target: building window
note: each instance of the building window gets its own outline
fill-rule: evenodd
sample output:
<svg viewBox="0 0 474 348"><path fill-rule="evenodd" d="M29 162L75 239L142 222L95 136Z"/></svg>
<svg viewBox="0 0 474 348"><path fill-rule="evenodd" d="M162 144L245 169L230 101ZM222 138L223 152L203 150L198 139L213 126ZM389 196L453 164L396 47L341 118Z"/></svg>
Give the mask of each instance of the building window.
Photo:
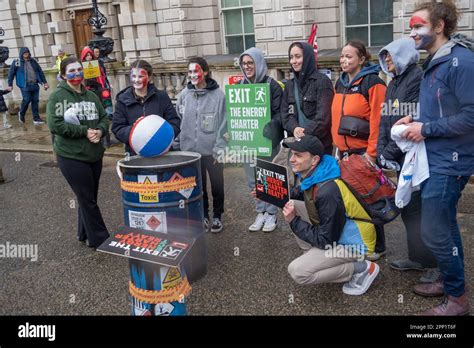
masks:
<svg viewBox="0 0 474 348"><path fill-rule="evenodd" d="M345 14L346 22L345 31L346 41L357 39L362 41L369 46L384 46L393 40L393 0L345 0Z"/></svg>
<svg viewBox="0 0 474 348"><path fill-rule="evenodd" d="M253 15L252 0L221 0L221 8L223 15L225 41L227 53L232 54L241 53L251 47L255 46L254 24Z"/></svg>

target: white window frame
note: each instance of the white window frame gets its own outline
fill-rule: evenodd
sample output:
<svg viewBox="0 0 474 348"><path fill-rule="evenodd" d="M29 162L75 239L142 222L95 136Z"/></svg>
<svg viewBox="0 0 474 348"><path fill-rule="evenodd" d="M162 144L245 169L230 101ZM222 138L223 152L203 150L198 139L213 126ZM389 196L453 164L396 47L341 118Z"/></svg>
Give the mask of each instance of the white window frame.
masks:
<svg viewBox="0 0 474 348"><path fill-rule="evenodd" d="M379 47L377 46L372 46L371 34L371 30L370 30L372 26L377 26L392 25L392 40L393 38L393 2L392 5L392 22L379 23L371 24L371 14L370 10L371 6L371 1L377 1L375 0L368 0L368 24L350 25L346 25L347 20L347 14L346 1L340 0L343 7L342 14L343 12L343 18L342 29L343 35L341 35L344 41L340 44L342 48L347 40L347 36L346 32L347 28L368 28L368 47Z"/></svg>
<svg viewBox="0 0 474 348"><path fill-rule="evenodd" d="M253 35L255 38L255 24L252 33L244 33L244 21L243 10L248 8L252 9L253 14L253 5L247 5L235 7L228 7L222 8L222 1L218 0L219 10L220 15L221 35L222 45L224 54L230 54L226 42L227 42L226 38L229 37L239 37L239 36L243 38L244 50L245 50L251 47L246 47L245 40L245 36L249 35ZM227 35L226 31L225 18L224 12L231 10L241 10L241 18L242 34L235 34Z"/></svg>

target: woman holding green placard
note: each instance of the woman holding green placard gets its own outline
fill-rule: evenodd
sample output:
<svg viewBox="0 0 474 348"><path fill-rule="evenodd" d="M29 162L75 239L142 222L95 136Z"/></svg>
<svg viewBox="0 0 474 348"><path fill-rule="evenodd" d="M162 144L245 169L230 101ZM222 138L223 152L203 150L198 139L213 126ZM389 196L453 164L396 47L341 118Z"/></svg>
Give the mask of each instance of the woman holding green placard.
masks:
<svg viewBox="0 0 474 348"><path fill-rule="evenodd" d="M225 151L225 144L224 135L226 131L226 118L225 95L215 80L210 77L209 67L205 59L199 57L190 59L188 63L188 77L190 81L185 89L178 95L176 106L177 112L181 119L181 132L178 139L180 150L197 152L202 155L201 163L204 209L204 222L206 229L210 227L213 233L221 232L223 228L221 217L224 211L224 188L223 163L219 163L216 159L221 151ZM207 190L207 172L211 182L213 201L213 218L211 224L209 218L209 206Z"/></svg>
<svg viewBox="0 0 474 348"><path fill-rule="evenodd" d="M300 138L306 135L314 135L323 143L325 154L332 155L331 118L331 108L334 95L333 85L328 77L318 72L314 55L313 47L309 44L305 42L293 42L289 48L289 61L294 77L287 84L283 94L281 106L281 113L283 126L290 136Z"/></svg>
<svg viewBox="0 0 474 348"><path fill-rule="evenodd" d="M263 160L272 161L278 152L280 145L279 145L284 135L280 115L280 108L282 92L282 88L278 82L267 75L267 65L262 51L258 48L252 47L241 54L239 59L240 67L244 77L240 84L246 84L269 83L270 93L271 119L265 126L263 130L263 135L272 141L272 152L270 157L262 157ZM276 215L278 211L277 207L261 200L255 199L255 208L257 215L254 222L248 227L249 231L256 232L256 231L271 232L277 228L277 219ZM254 168L248 163L243 164L248 186L251 190L255 190L255 179Z"/></svg>

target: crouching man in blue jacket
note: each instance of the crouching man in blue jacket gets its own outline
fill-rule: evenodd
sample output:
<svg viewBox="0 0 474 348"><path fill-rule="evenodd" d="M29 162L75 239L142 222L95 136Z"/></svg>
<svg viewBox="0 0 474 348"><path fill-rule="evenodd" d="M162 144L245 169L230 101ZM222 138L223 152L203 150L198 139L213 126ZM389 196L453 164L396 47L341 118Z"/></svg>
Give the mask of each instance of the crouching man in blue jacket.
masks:
<svg viewBox="0 0 474 348"><path fill-rule="evenodd" d="M284 141L283 146L291 149L290 163L293 171L301 177L301 184L292 193L292 199L284 207L283 214L295 236L297 243L304 253L289 264L288 271L291 277L299 284L344 283L342 290L346 295L362 295L367 291L378 274L380 269L376 263L364 260L364 256L374 252L376 235L375 226L368 221L370 218L340 177L340 170L337 162L332 156L326 155L324 146L316 136L306 135L295 141Z"/></svg>
<svg viewBox="0 0 474 348"><path fill-rule="evenodd" d="M442 275L436 283L415 285L414 292L423 296L445 296L444 301L438 306L421 314L426 315L467 315L470 310L469 299L465 291L464 260L462 240L456 217L456 208L462 192L474 170L474 99L472 93L474 89L474 54L462 42L451 37L456 29L459 13L452 0L440 2L428 2L418 5L410 21L411 37L415 40L416 48L428 50L429 56L423 66L424 72L420 88L420 112L419 119L415 120L410 115L402 119L397 124L409 124L408 128L403 135L409 140L418 142L424 139L429 163L430 177L421 184L422 208L421 237L436 259Z"/></svg>

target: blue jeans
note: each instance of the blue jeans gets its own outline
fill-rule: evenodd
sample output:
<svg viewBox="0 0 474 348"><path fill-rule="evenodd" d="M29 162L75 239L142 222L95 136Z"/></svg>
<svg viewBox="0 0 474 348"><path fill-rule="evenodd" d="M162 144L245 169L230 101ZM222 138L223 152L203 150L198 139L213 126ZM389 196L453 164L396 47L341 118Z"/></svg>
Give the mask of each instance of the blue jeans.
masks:
<svg viewBox="0 0 474 348"><path fill-rule="evenodd" d="M33 119L36 120L40 118L39 113L39 87L36 83L36 85L28 85L24 88L21 89L22 97L22 101L19 113L24 117L31 101L32 109Z"/></svg>
<svg viewBox="0 0 474 348"><path fill-rule="evenodd" d="M435 257L444 280L444 289L446 294L456 297L463 295L465 291L464 270L464 258L462 241L456 216L457 212L457 206L461 193L469 179L469 176L451 176L433 173L430 173L430 178L423 182L421 187L422 209L421 234L422 239L425 244L431 251Z"/></svg>

